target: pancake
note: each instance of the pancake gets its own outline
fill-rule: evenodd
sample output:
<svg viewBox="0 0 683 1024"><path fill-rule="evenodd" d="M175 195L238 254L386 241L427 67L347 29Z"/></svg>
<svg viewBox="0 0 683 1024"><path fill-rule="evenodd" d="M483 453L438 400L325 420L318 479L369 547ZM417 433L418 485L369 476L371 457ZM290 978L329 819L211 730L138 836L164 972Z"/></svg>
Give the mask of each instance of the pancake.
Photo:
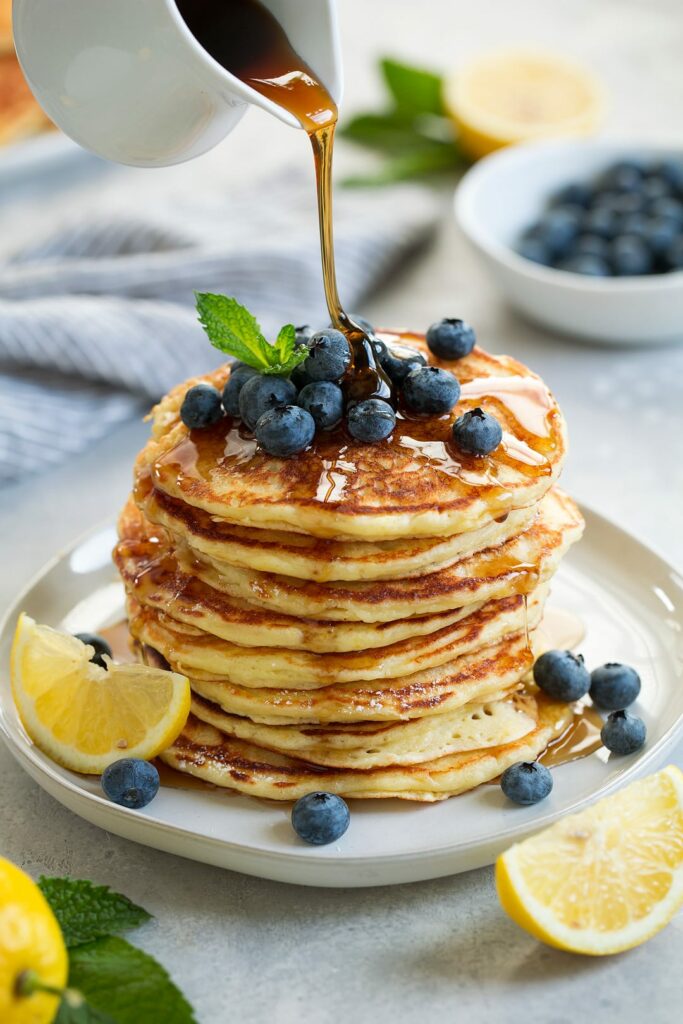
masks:
<svg viewBox="0 0 683 1024"><path fill-rule="evenodd" d="M136 462L136 477L150 477L153 486L162 493L238 525L304 533L318 538L375 540L450 536L481 528L512 510L532 506L548 491L559 474L566 451L565 425L558 406L541 379L511 357L490 355L477 348L470 355L454 363L431 362L454 370L462 384L462 397L452 415L412 420L400 415L392 438L370 446L355 441L340 430L318 434L311 448L292 459L275 459L257 448L255 440L228 417L204 430L189 431L178 418L186 389L202 379L222 389L229 374L227 366L177 387L158 404L153 415L153 435ZM455 417L479 405L497 416L504 430L504 440L495 452L484 458L463 455L451 442L451 425ZM411 344L426 351L423 338L410 334ZM382 335L394 344L400 340L397 335Z"/></svg>
<svg viewBox="0 0 683 1024"><path fill-rule="evenodd" d="M165 533L147 522L130 502L120 517L119 532L121 539L114 549L113 558L128 594L140 603L163 611L178 621L199 627L205 632L240 646L253 647L284 647L320 653L354 651L391 645L409 637L416 638L435 632L469 615L470 607L459 607L433 615L416 616L392 622L368 623L305 620L295 616L273 613L255 604L232 598L204 584L193 571L183 572Z"/></svg>
<svg viewBox="0 0 683 1024"><path fill-rule="evenodd" d="M232 566L313 581L403 579L444 568L476 552L502 543L526 529L536 515L536 506L515 510L477 530L441 538L406 538L402 540L373 542L324 540L299 533L248 528L221 521L204 511L169 497L151 486L148 476L137 481L135 499L147 519L169 531L176 540L210 561L226 563Z"/></svg>
<svg viewBox="0 0 683 1024"><path fill-rule="evenodd" d="M0 55L13 51L12 22L12 0L0 0Z"/></svg>
<svg viewBox="0 0 683 1024"><path fill-rule="evenodd" d="M0 53L0 145L8 144L45 129L50 123L33 96L30 90L14 52Z"/></svg>
<svg viewBox="0 0 683 1024"><path fill-rule="evenodd" d="M583 529L583 520L574 502L556 488L541 501L538 516L526 531L497 546L472 555L438 571L405 580L320 583L237 568L222 562L208 562L185 549L177 552L178 563L184 571L231 598L255 604L263 608L304 618L340 621L387 622L415 615L438 614L473 602L480 603L528 590L551 577L571 543L579 539Z"/></svg>
<svg viewBox="0 0 683 1024"><path fill-rule="evenodd" d="M182 733L173 745L161 755L162 760L173 768L215 785L264 798L291 801L313 791L322 790L350 798L396 798L425 802L433 802L464 792L494 778L515 762L534 760L553 738L564 731L574 713L571 705L560 705L541 698L529 698L534 707L535 728L515 741L491 747L451 754L416 765L390 766L365 770L343 769L317 766L229 736L191 715Z"/></svg>
<svg viewBox="0 0 683 1024"><path fill-rule="evenodd" d="M518 595L485 605L457 623L420 639L412 639L380 649L338 654L321 654L277 648L247 648L216 638L193 626L178 622L157 609L140 606L133 598L128 601L129 628L134 639L153 648L186 675L209 679L218 678L250 688L275 687L314 689L336 683L394 679L441 665L527 629L533 631L540 622L548 588L540 588L526 599Z"/></svg>
<svg viewBox="0 0 683 1024"><path fill-rule="evenodd" d="M397 723L361 723L352 725L314 726L263 725L242 717L227 714L219 707L195 695L192 702L192 713L197 719L215 727L228 736L244 740L271 751L290 755L316 765L363 770L390 765L412 765L455 753L513 742L532 731L537 723L525 694L516 693L511 695L497 695L487 703L473 703L444 714Z"/></svg>
<svg viewBox="0 0 683 1024"><path fill-rule="evenodd" d="M514 688L533 665L533 655L525 634L521 633L440 666L405 676L400 679L352 682L315 689L273 688L239 686L222 678L212 679L199 673L190 674L190 682L194 693L219 706L229 714L242 715L266 724L352 722L390 722L447 713L474 701L484 703L494 695ZM172 659L169 663L175 670L176 662Z"/></svg>

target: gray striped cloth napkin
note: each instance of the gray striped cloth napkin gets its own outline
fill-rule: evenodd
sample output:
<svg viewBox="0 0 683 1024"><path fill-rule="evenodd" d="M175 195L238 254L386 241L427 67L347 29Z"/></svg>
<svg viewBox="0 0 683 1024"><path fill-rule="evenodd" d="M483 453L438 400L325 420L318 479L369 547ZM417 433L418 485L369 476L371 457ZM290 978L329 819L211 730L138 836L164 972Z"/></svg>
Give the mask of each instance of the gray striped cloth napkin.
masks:
<svg viewBox="0 0 683 1024"><path fill-rule="evenodd" d="M178 381L216 366L223 357L209 344L195 317L193 290L232 294L256 315L268 337L286 322L326 324L311 183L280 179L232 197L169 197L135 210L129 201L119 210L82 210L76 222L61 225L0 263L0 485L54 465L98 441L117 424L140 413ZM437 206L428 191L408 185L388 189L340 191L336 213L337 257L340 292L348 309L362 313L359 302L434 234Z"/></svg>

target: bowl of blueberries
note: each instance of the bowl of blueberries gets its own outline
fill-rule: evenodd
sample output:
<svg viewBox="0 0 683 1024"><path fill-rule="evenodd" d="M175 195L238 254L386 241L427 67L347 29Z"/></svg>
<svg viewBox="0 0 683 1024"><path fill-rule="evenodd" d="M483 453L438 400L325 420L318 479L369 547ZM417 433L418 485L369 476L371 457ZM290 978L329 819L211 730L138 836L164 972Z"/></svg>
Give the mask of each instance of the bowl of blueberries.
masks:
<svg viewBox="0 0 683 1024"><path fill-rule="evenodd" d="M683 150L651 144L629 145L616 141L592 139L535 142L498 151L475 165L465 176L456 192L455 206L458 223L508 302L529 318L556 331L582 339L623 345L683 341Z"/></svg>

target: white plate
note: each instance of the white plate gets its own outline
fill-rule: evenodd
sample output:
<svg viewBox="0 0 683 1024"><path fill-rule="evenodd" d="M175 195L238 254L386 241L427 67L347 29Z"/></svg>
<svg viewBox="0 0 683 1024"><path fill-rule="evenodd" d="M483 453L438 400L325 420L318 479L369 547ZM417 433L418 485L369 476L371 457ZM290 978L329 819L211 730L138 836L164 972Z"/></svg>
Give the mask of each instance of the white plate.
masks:
<svg viewBox="0 0 683 1024"><path fill-rule="evenodd" d="M524 810L507 803L498 786L486 786L440 804L422 805L395 801L354 801L350 830L337 844L322 848L307 847L297 839L289 824L289 806L231 794L163 788L148 809L132 811L113 805L101 796L97 779L86 779L58 767L40 752L26 736L12 704L7 668L12 635L18 611L22 609L39 621L74 631L98 629L121 619L122 595L110 562L114 529L100 530L48 565L11 609L0 630L0 659L4 669L0 683L0 730L17 760L48 793L85 819L116 834L165 851L254 875L299 884L353 887L410 882L455 873L491 863L500 851L561 815L577 809L661 764L683 728L683 580L661 558L598 515L586 511L586 537L572 552L554 582L551 605L579 614L588 631L582 649L589 667L614 659L634 665L643 678L643 689L636 708L648 725L648 741L642 753L625 758L610 757L605 750L554 770L554 791L544 803Z"/></svg>

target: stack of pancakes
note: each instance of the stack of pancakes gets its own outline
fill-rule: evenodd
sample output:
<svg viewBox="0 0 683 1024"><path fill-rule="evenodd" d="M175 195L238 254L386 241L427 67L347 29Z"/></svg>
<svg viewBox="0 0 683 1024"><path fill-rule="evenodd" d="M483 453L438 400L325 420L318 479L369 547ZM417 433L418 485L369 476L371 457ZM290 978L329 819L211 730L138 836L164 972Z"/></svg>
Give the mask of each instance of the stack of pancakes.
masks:
<svg viewBox="0 0 683 1024"><path fill-rule="evenodd" d="M17 141L27 136L44 130L50 126L50 122L34 98L27 84L15 53L13 44L11 20L12 16L12 0L0 0L0 145Z"/></svg>
<svg viewBox="0 0 683 1024"><path fill-rule="evenodd" d="M115 559L125 585L131 634L146 658L161 659L192 680L192 714L180 738L161 757L171 766L215 784L263 797L292 800L319 788L348 797L396 797L425 801L440 800L493 778L513 762L535 758L569 723L573 709L547 701L525 680L533 662L533 634L542 617L551 579L569 545L579 538L584 524L574 503L554 486L567 450L564 423L557 404L541 380L516 361L477 350L457 363L436 363L454 371L462 385L462 397L452 416L399 420L393 437L373 446L352 441L342 430L318 436L311 450L286 461L264 454L243 427L227 418L205 430L189 431L179 419L179 407L191 381L174 390L154 409L152 437L136 462L134 493L121 516ZM479 405L496 416L504 428L503 444L491 456L480 458L460 454L450 439L452 418ZM422 337L382 334L389 345L407 344L427 352ZM230 372L227 366L202 379L222 388Z"/></svg>

